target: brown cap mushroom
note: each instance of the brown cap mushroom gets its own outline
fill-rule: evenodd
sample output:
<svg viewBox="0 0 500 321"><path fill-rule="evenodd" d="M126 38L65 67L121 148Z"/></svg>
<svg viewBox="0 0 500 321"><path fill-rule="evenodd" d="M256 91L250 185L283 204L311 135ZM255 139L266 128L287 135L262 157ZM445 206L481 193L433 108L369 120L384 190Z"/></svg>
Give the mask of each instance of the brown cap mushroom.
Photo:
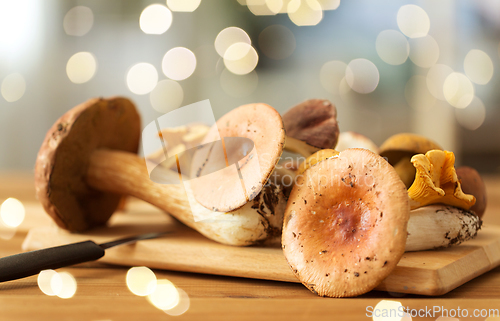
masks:
<svg viewBox="0 0 500 321"><path fill-rule="evenodd" d="M289 110L283 115L283 121L285 128L287 137L285 149L299 153L306 157L321 149L328 149L336 146L338 138L339 130L336 118L337 114L335 106L329 100L316 99L313 99L302 102Z"/></svg>
<svg viewBox="0 0 500 321"><path fill-rule="evenodd" d="M109 99L92 99L70 110L60 118L56 122L48 132L38 154L35 167L35 184L37 197L46 211L60 227L73 231L81 231L96 225L104 224L115 210L119 204L121 196L113 193L97 191L87 185L85 177L87 173L89 158L93 151L99 149L108 149L132 152L137 153L141 133L140 118L132 102L125 98L118 97Z"/></svg>
<svg viewBox="0 0 500 321"><path fill-rule="evenodd" d="M342 297L355 296L369 291L382 281L394 269L404 252L409 214L409 201L405 187L395 171L383 158L370 151L363 149L348 149L309 168L299 178L291 193L285 212L282 243L285 256L294 273L307 288L321 296Z"/></svg>
<svg viewBox="0 0 500 321"><path fill-rule="evenodd" d="M474 212L478 215L481 219L484 214L486 208L487 202L487 198L486 187L479 173L473 168L466 166L463 166L456 168L456 173L461 184L462 190L464 193L474 195L476 199L476 203L469 209Z"/></svg>
<svg viewBox="0 0 500 321"><path fill-rule="evenodd" d="M258 103L241 106L222 116L210 130L203 140L205 146L196 152L192 166L192 172L191 187L196 200L205 207L214 211L231 211L242 206L255 197L259 193L271 174L282 153L285 140L285 133L281 117L277 111L267 104ZM234 145L233 151L228 146L228 139L233 137L246 138L252 141L254 146L249 146L248 150L243 146ZM220 137L226 144L218 149L217 141ZM236 164L236 167L230 166L223 168L219 165L224 165L224 154L227 165Z"/></svg>

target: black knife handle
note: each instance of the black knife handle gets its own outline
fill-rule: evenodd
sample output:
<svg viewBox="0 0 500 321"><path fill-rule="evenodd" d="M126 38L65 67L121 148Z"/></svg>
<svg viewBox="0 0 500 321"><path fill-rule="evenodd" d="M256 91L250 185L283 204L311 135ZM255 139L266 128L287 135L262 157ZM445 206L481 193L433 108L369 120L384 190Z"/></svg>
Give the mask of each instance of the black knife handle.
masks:
<svg viewBox="0 0 500 321"><path fill-rule="evenodd" d="M96 260L104 256L105 252L99 245L91 241L82 242L65 245L44 249L27 252L5 257L0 259L0 282L18 279L38 274L40 271L48 269L55 269L80 263Z"/></svg>

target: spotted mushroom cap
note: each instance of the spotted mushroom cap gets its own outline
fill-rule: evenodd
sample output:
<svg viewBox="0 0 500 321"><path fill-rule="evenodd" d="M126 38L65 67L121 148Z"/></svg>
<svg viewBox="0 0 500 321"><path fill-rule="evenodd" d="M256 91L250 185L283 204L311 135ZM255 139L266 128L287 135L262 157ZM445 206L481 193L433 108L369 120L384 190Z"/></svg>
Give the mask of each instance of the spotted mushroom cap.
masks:
<svg viewBox="0 0 500 321"><path fill-rule="evenodd" d="M111 99L96 98L74 107L57 120L47 133L38 154L35 166L35 185L37 197L46 211L60 227L72 231L82 231L97 225L104 225L119 205L121 196L111 193L98 191L88 186L86 182L86 175L91 154L95 149L108 149L137 153L141 131L140 124L140 117L133 103L126 98L116 97Z"/></svg>
<svg viewBox="0 0 500 321"><path fill-rule="evenodd" d="M309 168L299 178L291 193L285 212L282 239L282 245L285 256L294 273L305 286L320 296L345 297L357 296L371 290L390 274L404 253L407 234L407 224L409 217L409 203L405 186L393 168L383 158L368 150L362 149L348 149Z"/></svg>

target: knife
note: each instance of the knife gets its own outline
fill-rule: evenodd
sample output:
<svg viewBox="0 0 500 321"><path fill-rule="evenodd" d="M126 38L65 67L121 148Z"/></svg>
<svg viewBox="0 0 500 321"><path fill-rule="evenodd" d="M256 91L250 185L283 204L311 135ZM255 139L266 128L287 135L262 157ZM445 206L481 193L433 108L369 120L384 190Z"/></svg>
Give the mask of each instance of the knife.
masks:
<svg viewBox="0 0 500 321"><path fill-rule="evenodd" d="M0 282L14 280L38 274L40 271L48 269L55 269L85 262L97 260L105 255L105 250L115 246L158 237L171 232L161 232L157 233L149 233L120 239L105 243L98 244L90 240L54 247L22 253L0 258Z"/></svg>

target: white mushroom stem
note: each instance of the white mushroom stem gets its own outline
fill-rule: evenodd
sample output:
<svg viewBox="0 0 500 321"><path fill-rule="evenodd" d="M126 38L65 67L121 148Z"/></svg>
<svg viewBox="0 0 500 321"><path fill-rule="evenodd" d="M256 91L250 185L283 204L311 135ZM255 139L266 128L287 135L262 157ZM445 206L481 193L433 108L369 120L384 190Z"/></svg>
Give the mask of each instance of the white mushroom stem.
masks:
<svg viewBox="0 0 500 321"><path fill-rule="evenodd" d="M98 190L133 196L143 200L169 213L184 223L212 240L225 244L242 246L260 243L274 243L280 241L284 210L286 205L286 199L280 186L272 185L266 185L258 196L239 209L227 213L210 211L196 202L192 196L188 198L189 184L159 184L154 182L149 178L144 159L130 153L102 150L97 150L91 156L86 179L89 185ZM178 173L165 169L160 171L159 175L164 175L167 180L171 177L178 177Z"/></svg>
<svg viewBox="0 0 500 321"><path fill-rule="evenodd" d="M472 212L446 205L434 205L422 207L411 211L407 229L408 234L405 251L415 251L435 249L459 244L475 237L482 224L481 219Z"/></svg>

